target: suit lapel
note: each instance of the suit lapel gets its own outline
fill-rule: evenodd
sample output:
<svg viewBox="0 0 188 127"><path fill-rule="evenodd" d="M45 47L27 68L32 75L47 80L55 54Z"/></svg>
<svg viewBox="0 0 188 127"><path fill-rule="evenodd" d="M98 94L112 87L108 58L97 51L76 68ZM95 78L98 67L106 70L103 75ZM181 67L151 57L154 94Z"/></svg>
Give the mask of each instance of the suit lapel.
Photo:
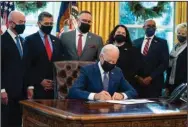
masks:
<svg viewBox="0 0 188 127"><path fill-rule="evenodd" d="M110 94L114 93L114 79L115 75L114 77L115 74L114 69L110 72L109 73L109 82L108 91Z"/></svg>
<svg viewBox="0 0 188 127"><path fill-rule="evenodd" d="M154 49L155 48L157 47L155 46L157 42L157 40L155 36L153 37L155 38L153 38L148 51L148 55L151 54L151 53Z"/></svg>
<svg viewBox="0 0 188 127"><path fill-rule="evenodd" d="M99 89L102 90L103 90L103 85L101 77L101 75L98 65L98 61L95 65L95 73L92 74L94 74L93 78L94 77L93 79L96 84L98 84Z"/></svg>
<svg viewBox="0 0 188 127"><path fill-rule="evenodd" d="M72 43L74 53L76 54L74 55L78 57L76 44L77 42L76 43L76 38L77 34L76 36L76 30L72 31L73 33L73 35L72 33L70 38L73 38L69 40L72 40L71 45Z"/></svg>
<svg viewBox="0 0 188 127"><path fill-rule="evenodd" d="M138 42L139 44L140 53L141 53L142 47L144 41L144 37L143 39L142 37L140 42Z"/></svg>
<svg viewBox="0 0 188 127"><path fill-rule="evenodd" d="M7 31L3 34L7 34L9 39L11 43L9 44L13 46L13 50L14 48L17 55L18 55L20 59L21 59L18 48L17 47L15 42L9 33ZM20 41L21 41L21 40L20 39ZM22 48L23 48L23 47L22 46Z"/></svg>
<svg viewBox="0 0 188 127"><path fill-rule="evenodd" d="M83 49L82 54L84 54L84 53L87 49L90 42L92 38L91 34L90 33L89 31L86 38L86 40L85 45Z"/></svg>
<svg viewBox="0 0 188 127"><path fill-rule="evenodd" d="M56 41L51 34L50 37L52 45L53 50L52 54L52 58L51 60L52 62L54 58L56 53L56 46L55 45Z"/></svg>

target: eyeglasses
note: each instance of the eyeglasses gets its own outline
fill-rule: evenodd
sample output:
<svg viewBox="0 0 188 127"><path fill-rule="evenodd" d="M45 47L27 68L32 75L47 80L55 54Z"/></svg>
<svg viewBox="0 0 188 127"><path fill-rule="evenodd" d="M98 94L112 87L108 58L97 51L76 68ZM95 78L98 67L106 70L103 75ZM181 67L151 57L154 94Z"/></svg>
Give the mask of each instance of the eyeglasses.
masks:
<svg viewBox="0 0 188 127"><path fill-rule="evenodd" d="M80 20L81 22L91 24L93 22L91 20L81 19Z"/></svg>

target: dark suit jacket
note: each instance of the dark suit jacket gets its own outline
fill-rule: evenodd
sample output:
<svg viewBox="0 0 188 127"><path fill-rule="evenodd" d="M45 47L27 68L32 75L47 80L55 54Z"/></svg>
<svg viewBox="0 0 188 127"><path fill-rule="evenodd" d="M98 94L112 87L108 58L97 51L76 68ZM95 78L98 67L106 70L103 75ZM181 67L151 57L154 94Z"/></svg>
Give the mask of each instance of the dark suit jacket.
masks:
<svg viewBox="0 0 188 127"><path fill-rule="evenodd" d="M132 46L127 45L129 44L125 44L122 46L118 47L118 48L120 52L119 58L117 62L117 66L121 69L126 80L134 87L135 87L136 82L135 81L135 75L137 74L138 70L140 67L140 59L141 55L139 54L141 54L136 47Z"/></svg>
<svg viewBox="0 0 188 127"><path fill-rule="evenodd" d="M35 98L52 98L52 93L51 93L51 97L47 97L46 93L50 93L51 92L48 92L44 91L44 89L41 84L40 84L43 79L53 79L53 62L56 61L62 60L61 48L60 41L59 39L52 35L50 35L51 40L53 49L52 60L50 61L49 62L48 58L44 44L39 34L39 32L37 32L33 34L27 37L26 37L24 46L26 51L26 55L27 75L27 84L30 85L34 85L35 88L34 89Z"/></svg>
<svg viewBox="0 0 188 127"><path fill-rule="evenodd" d="M20 55L17 47L14 41L8 32L6 31L1 37L1 89L5 89L8 94L8 97L11 101L11 99L15 99L18 100L23 99L24 95L24 93L26 90L23 84L24 68L24 59L20 57ZM23 43L23 39L21 37L20 39L21 43Z"/></svg>
<svg viewBox="0 0 188 127"><path fill-rule="evenodd" d="M60 38L64 49L63 48L64 60L72 60L89 61L95 61L97 60L101 50L103 46L103 42L101 37L90 32L88 32L84 49L83 48L82 55L80 57L77 55L76 40L76 30L72 31L63 33L62 34Z"/></svg>
<svg viewBox="0 0 188 127"><path fill-rule="evenodd" d="M146 56L142 55L141 60L141 67L138 73L136 74L144 78L148 76L151 76L152 78L152 82L151 84L147 86L143 86L139 85L138 92L138 94L140 89L140 96L149 98L152 97L159 97L161 93L162 88L164 85L164 79L163 72L167 69L169 61L169 55L167 41L158 37L154 36L154 37L149 48L149 50ZM140 51L141 53L141 49L144 38L140 38L136 40L135 39L134 43Z"/></svg>
<svg viewBox="0 0 188 127"><path fill-rule="evenodd" d="M87 100L89 95L91 92L98 93L102 91L103 90L103 86L100 71L98 65L98 63L94 64L88 65L82 68L81 69L79 78L75 81L73 85L70 89L68 94L68 98L77 99L82 99ZM109 73L109 84L108 91L111 95L111 97L114 93L115 92L124 92L128 97L129 98L135 98L137 95L137 93L131 85L125 80L120 68L116 67Z"/></svg>
<svg viewBox="0 0 188 127"><path fill-rule="evenodd" d="M174 84L176 87L182 83L187 83L187 46L178 56L176 63L176 67L175 80ZM169 78L171 73L171 69L173 68L169 67L167 71L167 81L166 79L167 83L167 88L169 84Z"/></svg>

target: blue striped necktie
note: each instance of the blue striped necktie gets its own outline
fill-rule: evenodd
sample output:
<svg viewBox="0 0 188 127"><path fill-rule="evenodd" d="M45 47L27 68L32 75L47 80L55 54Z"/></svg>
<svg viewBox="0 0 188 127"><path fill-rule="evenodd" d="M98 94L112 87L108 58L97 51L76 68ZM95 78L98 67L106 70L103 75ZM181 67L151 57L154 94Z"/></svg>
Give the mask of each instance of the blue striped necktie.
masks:
<svg viewBox="0 0 188 127"><path fill-rule="evenodd" d="M18 36L15 37L16 41L16 45L18 49L21 59L23 55L23 52L21 48L21 45L20 40Z"/></svg>

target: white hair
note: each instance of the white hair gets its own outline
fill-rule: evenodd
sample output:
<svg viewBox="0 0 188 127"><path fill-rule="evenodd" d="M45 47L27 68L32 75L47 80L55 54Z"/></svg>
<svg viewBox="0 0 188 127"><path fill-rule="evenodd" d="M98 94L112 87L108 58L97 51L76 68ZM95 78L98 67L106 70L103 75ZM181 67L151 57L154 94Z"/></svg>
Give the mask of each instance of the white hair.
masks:
<svg viewBox="0 0 188 127"><path fill-rule="evenodd" d="M117 51L119 54L119 50L115 45L111 44L108 44L104 46L101 51L100 54L105 54L107 52L113 51Z"/></svg>
<svg viewBox="0 0 188 127"><path fill-rule="evenodd" d="M187 23L186 22L184 23L178 24L176 27L176 35L180 29L186 31L187 34Z"/></svg>

